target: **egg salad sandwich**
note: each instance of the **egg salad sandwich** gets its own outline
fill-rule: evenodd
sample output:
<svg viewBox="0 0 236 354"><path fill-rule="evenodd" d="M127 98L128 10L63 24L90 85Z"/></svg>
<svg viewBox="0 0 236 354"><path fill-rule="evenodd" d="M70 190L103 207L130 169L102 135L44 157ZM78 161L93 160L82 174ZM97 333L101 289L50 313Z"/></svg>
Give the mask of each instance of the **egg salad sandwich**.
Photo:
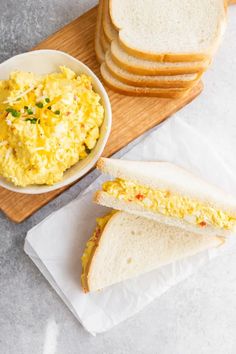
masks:
<svg viewBox="0 0 236 354"><path fill-rule="evenodd" d="M231 196L216 187L193 175L187 171L173 164L166 162L159 162L129 161L113 159L101 158L98 163L98 169L114 178L104 183L101 190L96 193L95 198L96 203L119 210L151 219L158 222L182 228L191 232L209 235L226 236L232 233L236 230L236 200Z"/></svg>
<svg viewBox="0 0 236 354"><path fill-rule="evenodd" d="M93 292L102 289L111 285L140 275L181 259L192 256L207 249L220 246L223 242L221 237L209 237L203 236L197 233L191 233L183 229L159 223L137 215L131 214L121 211L113 211L106 216L97 219L97 226L92 237L88 242L82 257L82 272L81 279L82 287L84 292Z"/></svg>

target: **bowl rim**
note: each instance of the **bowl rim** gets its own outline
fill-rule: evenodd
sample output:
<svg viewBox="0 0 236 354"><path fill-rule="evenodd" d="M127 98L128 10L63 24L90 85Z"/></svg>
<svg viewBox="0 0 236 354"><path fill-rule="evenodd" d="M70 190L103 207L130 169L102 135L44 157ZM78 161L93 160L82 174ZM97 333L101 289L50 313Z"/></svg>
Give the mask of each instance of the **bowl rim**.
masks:
<svg viewBox="0 0 236 354"><path fill-rule="evenodd" d="M51 186L43 185L32 185L25 187L19 187L8 181L3 177L0 176L0 186L10 191L23 194L29 194L33 195L42 194L48 193L67 186L75 182L82 177L88 173L94 166L102 154L108 140L111 131L112 123L112 112L110 100L106 90L102 83L95 73L85 64L71 55L65 52L59 50L49 49L40 49L18 54L6 60L0 64L0 73L2 68L5 64L9 64L13 60L24 57L39 54L58 54L68 58L70 60L79 65L80 69L90 76L100 92L99 93L102 99L105 111L105 115L103 125L105 122L105 132L102 137L101 134L94 149L96 149L97 144L100 143L100 147L98 150L86 165L82 167L79 171L65 179L58 182ZM89 158L90 154L86 157ZM68 169L72 168L75 164ZM85 159L80 161L85 161Z"/></svg>

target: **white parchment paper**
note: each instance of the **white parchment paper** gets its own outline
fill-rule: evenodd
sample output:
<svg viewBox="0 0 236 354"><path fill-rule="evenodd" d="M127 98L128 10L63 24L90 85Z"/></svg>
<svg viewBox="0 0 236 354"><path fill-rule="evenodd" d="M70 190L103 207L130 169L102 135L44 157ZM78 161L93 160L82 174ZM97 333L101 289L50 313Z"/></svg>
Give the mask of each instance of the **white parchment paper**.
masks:
<svg viewBox="0 0 236 354"><path fill-rule="evenodd" d="M236 252L236 245L233 239L229 240L224 246L216 250L206 251L193 257L172 264L142 276L113 286L98 293L92 294L83 294L80 285L81 266L80 259L86 242L93 232L96 217L104 214L106 209L92 203L92 195L105 178L100 176L81 196L65 207L51 215L38 225L28 232L25 243L25 250L76 317L88 331L94 334L103 332L136 313L171 287L191 274L221 252ZM236 196L236 39L236 7L232 7L229 12L229 24L224 42L211 68L207 73L204 80L205 86L204 92L190 105L161 125L141 142L124 155L124 159L149 160L163 160L170 161L182 166Z"/></svg>

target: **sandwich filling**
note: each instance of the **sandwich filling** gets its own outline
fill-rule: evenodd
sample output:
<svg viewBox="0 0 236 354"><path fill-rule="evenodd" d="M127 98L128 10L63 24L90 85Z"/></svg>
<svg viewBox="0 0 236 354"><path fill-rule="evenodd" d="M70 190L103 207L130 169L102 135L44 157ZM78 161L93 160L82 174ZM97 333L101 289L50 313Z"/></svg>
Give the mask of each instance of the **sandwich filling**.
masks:
<svg viewBox="0 0 236 354"><path fill-rule="evenodd" d="M140 205L145 209L149 211L184 220L199 227L203 227L212 226L217 228L229 230L233 228L236 224L236 216L215 208L200 201L197 201L185 196L178 195L167 190L152 189L142 185L139 185L133 182L118 178L114 180L105 182L102 187L103 191L107 193L116 199L128 202L134 202Z"/></svg>
<svg viewBox="0 0 236 354"><path fill-rule="evenodd" d="M99 242L100 238L105 227L108 222L111 218L116 212L117 211L113 211L103 217L97 218L96 220L97 224L94 232L92 236L88 241L86 245L85 249L81 258L82 266L81 282L84 292L86 292L89 290L88 287L87 277L91 261Z"/></svg>

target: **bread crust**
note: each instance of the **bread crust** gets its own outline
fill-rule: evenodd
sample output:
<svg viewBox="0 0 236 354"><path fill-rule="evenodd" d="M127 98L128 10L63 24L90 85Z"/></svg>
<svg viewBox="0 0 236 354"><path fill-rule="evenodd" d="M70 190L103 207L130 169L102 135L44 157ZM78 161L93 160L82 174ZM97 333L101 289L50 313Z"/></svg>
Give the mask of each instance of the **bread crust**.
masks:
<svg viewBox="0 0 236 354"><path fill-rule="evenodd" d="M101 45L104 53L104 57L107 50L109 50L110 46L110 44L108 40L106 38L104 34L103 28L101 28L100 37ZM104 59L105 61L105 58Z"/></svg>
<svg viewBox="0 0 236 354"><path fill-rule="evenodd" d="M151 67L148 69L131 65L128 64L122 61L117 58L112 50L112 41L118 38L118 33L112 23L110 18L108 22L109 10L109 3L108 5L109 0L103 0L103 5L98 9L102 12L102 16L99 17L103 25L100 25L100 35L97 34L100 38L102 49L103 47L104 53L109 47L109 43L111 44L111 48L112 54L113 59L116 64L125 70L126 70L138 75L169 75L188 74L192 74L197 73L201 74L206 71L209 65L209 60L204 60L203 62L199 62L198 66L195 65L187 67L180 67L160 68L156 70ZM104 61L101 55L99 55L99 61L100 63Z"/></svg>
<svg viewBox="0 0 236 354"><path fill-rule="evenodd" d="M102 17L103 1L105 0L100 0L99 2L97 15L97 19L95 33L95 44L94 42L95 48L95 52L97 60L100 64L104 62L105 58L105 57L100 41L101 23Z"/></svg>
<svg viewBox="0 0 236 354"><path fill-rule="evenodd" d="M189 89L179 88L173 89L175 88L160 88L140 87L128 85L123 83L118 80L110 73L108 68L107 68L105 63L103 63L100 68L102 77L107 86L111 88L113 90L121 94L133 96L148 96L164 98L178 98L182 97L188 93ZM107 72L117 81L118 85L111 83L107 77Z"/></svg>
<svg viewBox="0 0 236 354"><path fill-rule="evenodd" d="M103 12L102 24L105 36L110 43L115 39L118 37L118 33L114 26L113 25L110 18L109 7L108 0L102 0L104 1Z"/></svg>
<svg viewBox="0 0 236 354"><path fill-rule="evenodd" d="M104 233L107 226L111 221L112 223L113 218L116 218L119 212L118 212L111 216L111 217L108 221L103 230L99 229L99 233L97 234L96 243L91 254L91 256L86 269L86 275L87 273L86 280L86 288L83 288L83 289L85 293L90 291L90 275L91 269L93 265L93 261L95 257L101 242L103 233Z"/></svg>
<svg viewBox="0 0 236 354"><path fill-rule="evenodd" d="M107 51L105 57L105 62L109 70L115 78L124 83L133 86L143 87L168 88L190 88L198 83L202 75L200 74L195 74L195 78L191 80L186 80L180 77L180 78L175 80L167 79L163 80L161 77L157 76L156 77L152 76L143 76L139 75L135 78L128 72L119 70L119 69L110 57L111 55L109 51ZM165 79L167 76L165 74Z"/></svg>
<svg viewBox="0 0 236 354"><path fill-rule="evenodd" d="M102 172L104 172L105 165L105 161L104 158L99 158L98 162L97 163L96 168L100 170Z"/></svg>
<svg viewBox="0 0 236 354"><path fill-rule="evenodd" d="M182 66L177 66L175 67L170 65L169 67L164 67L154 68L150 66L149 68L138 65L134 65L130 64L129 63L122 60L116 55L112 49L112 44L111 46L111 53L113 61L119 66L123 69L128 71L134 74L141 75L148 75L152 76L159 75L167 75L169 76L173 75L190 74L199 73L199 75L203 74L208 68L210 64L210 61L206 60L202 62L199 62L202 64L190 66L184 66L184 62Z"/></svg>
<svg viewBox="0 0 236 354"><path fill-rule="evenodd" d="M99 244L102 234L102 230L97 226L95 231L96 235L96 243L95 243L91 253L90 255L89 262L88 260L87 266L84 272L85 282L84 287L82 283L82 287L85 294L86 293L90 291L89 286L89 274L91 267L92 260L97 248L98 248Z"/></svg>
<svg viewBox="0 0 236 354"><path fill-rule="evenodd" d="M194 53L196 54L189 53L181 54L165 53L161 54L149 52L143 52L134 47L130 47L125 41L121 39L119 34L118 41L119 39L119 44L120 44L128 54L139 57L143 59L144 59L162 62L190 62L201 61L210 60L212 56L212 53L207 54L203 53Z"/></svg>

